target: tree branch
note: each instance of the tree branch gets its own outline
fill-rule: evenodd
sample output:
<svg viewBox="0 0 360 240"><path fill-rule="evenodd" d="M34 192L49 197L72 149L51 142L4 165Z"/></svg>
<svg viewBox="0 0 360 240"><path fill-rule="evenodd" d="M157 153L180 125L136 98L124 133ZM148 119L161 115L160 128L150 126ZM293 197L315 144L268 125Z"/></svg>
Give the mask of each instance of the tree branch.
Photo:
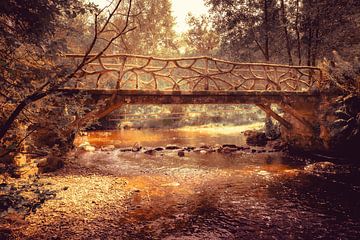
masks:
<svg viewBox="0 0 360 240"><path fill-rule="evenodd" d="M6 120L4 124L0 127L0 140L4 137L16 119L26 106L29 104L39 100L53 93L71 79L75 77L82 68L86 65L92 62L102 56L107 49L111 46L115 40L128 32L133 30L135 28L128 29L129 23L130 14L132 6L132 0L129 0L129 5L127 11L126 21L124 26L121 31L111 38L104 48L98 53L94 56L92 56L89 60L89 56L99 39L99 35L104 32L107 28L114 15L119 8L123 0L118 0L118 1L114 8L110 13L99 32L98 25L98 19L105 9L109 8L113 4L114 0L107 6L98 12L95 16L94 36L92 41L89 46L82 60L72 72L64 77L59 76L62 74L57 74L55 77L50 79L34 92L21 100ZM47 90L43 90L47 87L49 87Z"/></svg>

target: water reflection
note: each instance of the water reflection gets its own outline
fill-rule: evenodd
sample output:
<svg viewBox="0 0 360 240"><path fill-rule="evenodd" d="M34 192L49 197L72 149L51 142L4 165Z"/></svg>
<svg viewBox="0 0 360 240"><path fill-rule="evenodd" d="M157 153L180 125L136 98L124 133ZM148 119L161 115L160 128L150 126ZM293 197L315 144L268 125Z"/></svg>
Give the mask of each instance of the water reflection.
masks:
<svg viewBox="0 0 360 240"><path fill-rule="evenodd" d="M164 146L168 144L177 144L185 146L197 146L205 143L210 145L230 143L240 145L245 144L245 139L242 132L250 128L253 129L258 129L262 127L262 122L249 125L241 126L230 126L218 127L212 126L201 128L190 127L186 128L171 130L173 129L167 129L163 130L159 129L151 130L153 129L140 129L142 130L135 129L125 130L103 131L96 131L87 133L87 136L78 136L74 143L78 145L88 140L92 145L99 147L106 145L113 145L117 147L127 147L132 146L136 143L139 143L143 146Z"/></svg>

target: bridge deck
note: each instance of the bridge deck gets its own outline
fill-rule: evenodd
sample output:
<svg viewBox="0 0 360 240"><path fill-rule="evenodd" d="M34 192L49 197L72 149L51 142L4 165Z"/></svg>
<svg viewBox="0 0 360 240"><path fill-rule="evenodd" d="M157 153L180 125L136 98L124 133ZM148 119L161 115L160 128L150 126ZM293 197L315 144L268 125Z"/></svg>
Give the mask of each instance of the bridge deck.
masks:
<svg viewBox="0 0 360 240"><path fill-rule="evenodd" d="M87 94L94 99L98 99L107 98L116 95L116 102L122 102L125 104L253 104L276 103L282 102L284 99L291 98L301 98L305 99L312 98L319 98L319 94L308 92L294 92L272 91L194 91L171 91L149 90L127 90L105 89L88 89L86 88L78 89L65 88L58 90L65 95Z"/></svg>

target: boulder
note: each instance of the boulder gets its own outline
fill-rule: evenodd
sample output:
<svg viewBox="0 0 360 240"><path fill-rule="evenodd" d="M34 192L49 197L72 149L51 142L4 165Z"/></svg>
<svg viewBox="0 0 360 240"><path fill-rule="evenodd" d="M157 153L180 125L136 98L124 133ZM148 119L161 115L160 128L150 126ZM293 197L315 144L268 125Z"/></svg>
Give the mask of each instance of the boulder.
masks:
<svg viewBox="0 0 360 240"><path fill-rule="evenodd" d="M246 141L247 144L251 146L264 146L266 145L268 140L265 134L266 133L253 131L252 133L248 133Z"/></svg>
<svg viewBox="0 0 360 240"><path fill-rule="evenodd" d="M93 146L89 145L90 146L84 146L83 149L88 152L93 152L97 149Z"/></svg>
<svg viewBox="0 0 360 240"><path fill-rule="evenodd" d="M83 142L83 143L79 145L79 148L84 150L85 151L92 152L96 150L97 149L93 146L87 141Z"/></svg>
<svg viewBox="0 0 360 240"><path fill-rule="evenodd" d="M56 171L57 170L63 167L64 167L64 159L60 157L54 156L50 156L50 157L39 159L38 162L37 167L39 168L39 172L43 173Z"/></svg>

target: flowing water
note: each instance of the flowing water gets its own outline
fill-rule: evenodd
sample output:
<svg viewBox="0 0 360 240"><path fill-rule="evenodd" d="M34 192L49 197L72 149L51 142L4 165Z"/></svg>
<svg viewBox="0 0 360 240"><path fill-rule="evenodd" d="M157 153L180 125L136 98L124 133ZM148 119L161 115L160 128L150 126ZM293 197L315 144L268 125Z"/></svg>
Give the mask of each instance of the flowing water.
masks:
<svg viewBox="0 0 360 240"><path fill-rule="evenodd" d="M194 128L175 130L135 130L100 132L92 132L77 139L77 144L87 142L97 147L112 145L118 148L108 151L83 152L78 158L79 164L89 169L96 169L96 174L124 177L127 181L126 189L129 197L122 203L125 210L117 214L115 227L113 222L109 223L108 228L97 237L115 239L312 239L316 238L331 239L360 239L360 180L359 168L355 166L325 163L321 165L310 165L311 159L295 158L280 152L265 152L258 148L229 153L185 151L185 157L178 156L178 150L163 150L147 156L143 150L136 152L122 152L121 148L141 145L146 149L174 144L181 147L222 144L245 145L245 140L240 128L223 128Z"/></svg>

